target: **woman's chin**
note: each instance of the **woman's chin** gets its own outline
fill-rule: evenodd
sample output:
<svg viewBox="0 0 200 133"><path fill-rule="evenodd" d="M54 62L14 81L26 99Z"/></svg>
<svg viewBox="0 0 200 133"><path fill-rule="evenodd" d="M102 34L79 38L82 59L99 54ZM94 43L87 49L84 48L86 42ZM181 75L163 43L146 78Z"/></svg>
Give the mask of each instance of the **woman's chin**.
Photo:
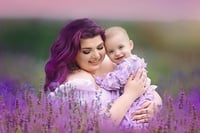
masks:
<svg viewBox="0 0 200 133"><path fill-rule="evenodd" d="M86 69L83 69L86 71L90 73L95 73L100 67L100 65L92 65Z"/></svg>

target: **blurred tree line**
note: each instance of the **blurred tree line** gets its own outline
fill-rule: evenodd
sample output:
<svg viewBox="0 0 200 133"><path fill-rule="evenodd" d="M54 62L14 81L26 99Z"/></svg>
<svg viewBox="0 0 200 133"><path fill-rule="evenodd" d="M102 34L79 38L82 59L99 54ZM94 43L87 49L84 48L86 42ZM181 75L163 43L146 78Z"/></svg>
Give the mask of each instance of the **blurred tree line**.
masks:
<svg viewBox="0 0 200 133"><path fill-rule="evenodd" d="M0 51L4 52L13 53L18 53L27 54L33 56L37 58L43 59L47 58L49 52L49 48L50 46L53 42L58 34L61 27L63 25L62 22L35 20L1 20L0 23Z"/></svg>
<svg viewBox="0 0 200 133"><path fill-rule="evenodd" d="M96 21L105 28L115 25L118 25L123 27L128 31L130 38L134 40L136 47L140 48L149 49L153 49L170 52L182 54L198 54L200 46L200 40L199 36L200 32L200 22L142 22L120 21L98 20ZM44 20L32 19L26 20L8 19L6 20L0 20L0 51L5 51L13 53L17 52L22 53L33 55L37 58L45 59L48 57L50 45L53 43L60 31L60 30L68 20L64 21L52 20Z"/></svg>

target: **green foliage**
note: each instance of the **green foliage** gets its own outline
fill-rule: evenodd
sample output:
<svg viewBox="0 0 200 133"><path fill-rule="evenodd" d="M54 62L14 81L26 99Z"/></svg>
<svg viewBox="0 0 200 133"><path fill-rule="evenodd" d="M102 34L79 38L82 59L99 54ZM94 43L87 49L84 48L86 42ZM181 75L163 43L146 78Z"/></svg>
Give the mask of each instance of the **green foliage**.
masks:
<svg viewBox="0 0 200 133"><path fill-rule="evenodd" d="M0 39L1 49L10 52L24 53L27 54L32 55L38 58L47 58L50 46L56 38L57 35L60 29L62 24L59 24L62 22L52 22L36 20L8 20L3 20L1 21L0 22L0 28L1 30L0 35Z"/></svg>
<svg viewBox="0 0 200 133"><path fill-rule="evenodd" d="M98 20L96 21L105 28L116 25L124 27L127 31L130 37L135 42L135 48L151 49L162 50L160 51L178 52L182 54L195 53L199 53L198 50L200 47L200 39L198 36L200 33L200 26L199 22L142 22L120 21ZM7 51L12 52L16 52L30 54L38 58L47 59L50 46L57 37L61 28L63 27L65 23L64 21L42 20L33 19L27 20L0 20L0 48Z"/></svg>

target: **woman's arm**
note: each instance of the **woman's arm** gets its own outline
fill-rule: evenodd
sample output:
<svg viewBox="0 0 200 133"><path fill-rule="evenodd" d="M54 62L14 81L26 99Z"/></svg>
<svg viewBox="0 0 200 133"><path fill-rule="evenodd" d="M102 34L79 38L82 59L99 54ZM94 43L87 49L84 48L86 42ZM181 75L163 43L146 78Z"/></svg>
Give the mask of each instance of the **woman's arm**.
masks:
<svg viewBox="0 0 200 133"><path fill-rule="evenodd" d="M145 92L145 86L144 88L146 81L146 73L143 73L141 67L136 74L135 78L134 79L133 75L130 76L124 88L124 93L117 99L116 99L112 105L111 109L109 111L111 115L111 118L115 125L119 125L121 121L132 104L133 102Z"/></svg>

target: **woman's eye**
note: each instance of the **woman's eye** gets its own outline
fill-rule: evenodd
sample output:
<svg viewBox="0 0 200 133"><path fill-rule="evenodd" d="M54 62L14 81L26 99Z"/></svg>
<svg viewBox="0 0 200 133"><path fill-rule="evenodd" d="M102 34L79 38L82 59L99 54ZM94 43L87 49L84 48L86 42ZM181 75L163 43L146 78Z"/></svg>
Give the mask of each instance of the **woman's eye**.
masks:
<svg viewBox="0 0 200 133"><path fill-rule="evenodd" d="M84 55L85 54L89 54L91 52L88 50L86 51L82 51Z"/></svg>
<svg viewBox="0 0 200 133"><path fill-rule="evenodd" d="M105 46L101 46L97 47L98 50L102 50L104 47Z"/></svg>

